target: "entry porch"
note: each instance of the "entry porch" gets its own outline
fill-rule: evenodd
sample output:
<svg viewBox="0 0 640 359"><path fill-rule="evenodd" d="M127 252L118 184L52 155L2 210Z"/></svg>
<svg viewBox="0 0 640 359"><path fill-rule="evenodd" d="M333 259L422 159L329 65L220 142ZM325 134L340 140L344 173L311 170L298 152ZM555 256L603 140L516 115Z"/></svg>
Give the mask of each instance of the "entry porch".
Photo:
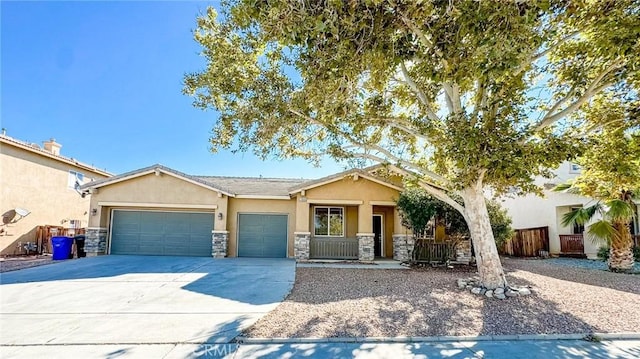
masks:
<svg viewBox="0 0 640 359"><path fill-rule="evenodd" d="M398 243L411 238L411 232L403 226L395 202L389 201L374 201L334 200L332 201L309 201L305 203L298 202L297 227L294 246L296 259L300 261L314 260L318 259L372 261L376 259L390 258L397 259Z"/></svg>

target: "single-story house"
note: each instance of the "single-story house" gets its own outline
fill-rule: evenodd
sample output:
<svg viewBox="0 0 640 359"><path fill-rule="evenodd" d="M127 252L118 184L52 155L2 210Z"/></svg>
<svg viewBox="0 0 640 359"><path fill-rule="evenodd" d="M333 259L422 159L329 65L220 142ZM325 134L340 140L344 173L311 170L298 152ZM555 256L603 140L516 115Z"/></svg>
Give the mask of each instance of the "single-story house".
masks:
<svg viewBox="0 0 640 359"><path fill-rule="evenodd" d="M375 168L349 170L316 180L281 178L260 178L205 176L193 176L158 164L86 184L81 189L91 194L89 226L86 246L88 255L109 254L175 255L226 257L288 257L304 260L312 258L334 258L370 261L377 257L405 259L407 251L407 241L411 242L411 232L403 226L395 203L402 188L401 183L375 175Z"/></svg>
<svg viewBox="0 0 640 359"><path fill-rule="evenodd" d="M508 212L512 219L512 228L517 229L523 229L539 227L548 227L549 241L549 252L553 255L585 256L591 259L597 258L597 252L602 243L594 243L583 234L589 229L589 222L585 226L577 225L570 225L566 226L562 224L563 216L576 208L586 207L597 203L595 199L565 192L557 192L553 190L557 185L566 183L580 174L580 167L574 163L564 162L554 171L555 177L550 179L544 178L537 178L536 183L544 188L543 197L532 194L520 197L510 197L506 196L502 198L502 205ZM630 229L637 244L640 240L640 225L637 214L640 213L640 203L636 205L636 215L630 223Z"/></svg>

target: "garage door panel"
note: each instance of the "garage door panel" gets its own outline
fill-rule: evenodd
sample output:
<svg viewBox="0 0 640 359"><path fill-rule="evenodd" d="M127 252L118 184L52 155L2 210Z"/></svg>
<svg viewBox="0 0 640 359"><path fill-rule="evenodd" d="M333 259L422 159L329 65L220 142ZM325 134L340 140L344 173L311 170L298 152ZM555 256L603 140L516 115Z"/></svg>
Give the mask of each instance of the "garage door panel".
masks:
<svg viewBox="0 0 640 359"><path fill-rule="evenodd" d="M242 257L286 257L286 250L288 230L287 226L288 222L288 216L280 214L239 214L239 220L238 243L238 255Z"/></svg>
<svg viewBox="0 0 640 359"><path fill-rule="evenodd" d="M139 244L139 252L150 255L162 255L163 253L161 241L159 241L159 237L157 234L141 233L138 240Z"/></svg>
<svg viewBox="0 0 640 359"><path fill-rule="evenodd" d="M141 211L115 210L113 214L111 242L111 253L116 254L169 255L200 256L211 256L211 235L214 219L212 213L174 212Z"/></svg>
<svg viewBox="0 0 640 359"><path fill-rule="evenodd" d="M139 251L139 235L135 234L131 234L127 235L120 235L119 237L121 240L112 243L111 251L115 253L134 253ZM112 235L115 236L115 233Z"/></svg>

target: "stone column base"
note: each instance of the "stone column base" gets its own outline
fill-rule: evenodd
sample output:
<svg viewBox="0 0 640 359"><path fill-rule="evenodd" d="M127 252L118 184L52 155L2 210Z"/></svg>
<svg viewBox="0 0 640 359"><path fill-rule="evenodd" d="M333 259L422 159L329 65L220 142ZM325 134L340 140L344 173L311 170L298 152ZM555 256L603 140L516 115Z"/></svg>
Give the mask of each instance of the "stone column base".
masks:
<svg viewBox="0 0 640 359"><path fill-rule="evenodd" d="M297 261L305 261L309 260L310 254L310 242L311 232L294 232L295 239L294 240L294 256Z"/></svg>
<svg viewBox="0 0 640 359"><path fill-rule="evenodd" d="M89 258L90 257L106 254L107 238L108 233L107 228L99 227L90 227L86 229L85 238L85 243L84 250Z"/></svg>
<svg viewBox="0 0 640 359"><path fill-rule="evenodd" d="M357 233L356 236L358 240L358 249L359 261L366 262L370 262L374 260L374 239L375 233Z"/></svg>
<svg viewBox="0 0 640 359"><path fill-rule="evenodd" d="M471 241L467 238L460 238L459 240L458 238L455 247L456 261L461 262L466 262L468 263L471 259Z"/></svg>
<svg viewBox="0 0 640 359"><path fill-rule="evenodd" d="M393 259L400 261L407 261L411 260L411 254L413 250L415 242L413 235L403 234L395 234L392 236L393 240Z"/></svg>
<svg viewBox="0 0 640 359"><path fill-rule="evenodd" d="M212 233L212 258L223 258L227 256L228 241L229 233L228 231L218 231L214 230Z"/></svg>

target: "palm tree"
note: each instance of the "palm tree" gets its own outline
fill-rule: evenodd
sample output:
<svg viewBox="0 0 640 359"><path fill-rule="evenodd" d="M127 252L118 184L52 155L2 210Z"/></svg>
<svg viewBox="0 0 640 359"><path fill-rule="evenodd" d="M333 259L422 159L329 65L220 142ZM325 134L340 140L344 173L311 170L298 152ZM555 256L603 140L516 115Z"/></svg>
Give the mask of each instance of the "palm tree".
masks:
<svg viewBox="0 0 640 359"><path fill-rule="evenodd" d="M564 215L562 223L566 226L573 224L583 225L595 218L600 218L591 224L587 232L588 238L595 243L607 243L610 248L610 253L608 263L609 270L616 272L629 272L633 270L634 261L633 252L633 242L630 227L630 223L635 216L633 197L639 197L631 191L622 191L617 199L599 201L593 205L577 209ZM567 190L574 193L579 192L569 185L559 185L555 190Z"/></svg>

